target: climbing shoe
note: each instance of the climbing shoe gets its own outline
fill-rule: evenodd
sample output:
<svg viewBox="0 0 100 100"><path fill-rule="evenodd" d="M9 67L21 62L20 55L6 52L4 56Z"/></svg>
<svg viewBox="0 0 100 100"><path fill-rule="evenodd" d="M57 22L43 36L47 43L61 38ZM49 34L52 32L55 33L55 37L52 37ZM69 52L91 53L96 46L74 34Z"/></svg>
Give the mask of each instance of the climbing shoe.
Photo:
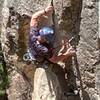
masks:
<svg viewBox="0 0 100 100"><path fill-rule="evenodd" d="M77 90L70 90L72 91L64 92L64 96L78 96L79 95L79 91Z"/></svg>

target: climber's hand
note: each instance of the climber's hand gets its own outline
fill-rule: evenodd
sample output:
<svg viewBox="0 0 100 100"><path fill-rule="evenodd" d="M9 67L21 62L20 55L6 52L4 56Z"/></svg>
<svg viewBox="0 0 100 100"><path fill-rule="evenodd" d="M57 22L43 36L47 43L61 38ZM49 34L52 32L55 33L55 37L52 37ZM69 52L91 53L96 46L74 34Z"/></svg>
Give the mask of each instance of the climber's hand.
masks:
<svg viewBox="0 0 100 100"><path fill-rule="evenodd" d="M45 8L45 12L48 13L53 13L53 6L49 6Z"/></svg>
<svg viewBox="0 0 100 100"><path fill-rule="evenodd" d="M66 44L65 40L63 40L61 41L62 45L63 46L67 45Z"/></svg>
<svg viewBox="0 0 100 100"><path fill-rule="evenodd" d="M62 47L66 47L66 49L70 48L70 46L71 46L69 42L63 39L62 42Z"/></svg>
<svg viewBox="0 0 100 100"><path fill-rule="evenodd" d="M68 50L62 55L68 55L72 56L75 55L76 51L71 45L70 48L66 49Z"/></svg>

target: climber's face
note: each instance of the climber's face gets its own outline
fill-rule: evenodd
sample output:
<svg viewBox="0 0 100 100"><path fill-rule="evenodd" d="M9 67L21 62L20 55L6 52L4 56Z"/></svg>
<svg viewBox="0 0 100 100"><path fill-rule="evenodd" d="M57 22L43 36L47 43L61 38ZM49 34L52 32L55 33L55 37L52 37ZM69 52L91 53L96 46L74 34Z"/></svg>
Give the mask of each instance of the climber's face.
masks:
<svg viewBox="0 0 100 100"><path fill-rule="evenodd" d="M38 36L37 39L39 42L39 43L43 43L47 41L45 37L41 36Z"/></svg>

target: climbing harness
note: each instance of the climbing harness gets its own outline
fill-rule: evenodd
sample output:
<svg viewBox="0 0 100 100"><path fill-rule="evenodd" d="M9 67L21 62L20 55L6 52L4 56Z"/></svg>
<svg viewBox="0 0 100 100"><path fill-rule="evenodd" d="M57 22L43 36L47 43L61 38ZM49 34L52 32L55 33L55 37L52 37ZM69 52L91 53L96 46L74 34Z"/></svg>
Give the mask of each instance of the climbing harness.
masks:
<svg viewBox="0 0 100 100"><path fill-rule="evenodd" d="M23 55L23 60L27 62L30 62L28 61L32 62L33 65L36 60L34 56L33 54L32 56L32 52L31 54L30 49L26 50L28 51Z"/></svg>

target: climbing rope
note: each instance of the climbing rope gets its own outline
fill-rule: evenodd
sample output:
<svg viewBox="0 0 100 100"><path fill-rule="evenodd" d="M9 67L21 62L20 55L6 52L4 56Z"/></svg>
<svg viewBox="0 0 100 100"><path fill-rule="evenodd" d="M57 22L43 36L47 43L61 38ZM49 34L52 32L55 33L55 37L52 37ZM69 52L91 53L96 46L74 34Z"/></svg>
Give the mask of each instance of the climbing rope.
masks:
<svg viewBox="0 0 100 100"><path fill-rule="evenodd" d="M54 28L55 26L55 10L53 8L52 18ZM54 8L53 0L51 0L51 6L53 6Z"/></svg>
<svg viewBox="0 0 100 100"><path fill-rule="evenodd" d="M53 26L52 24L54 31L55 34L55 10L53 8L52 18ZM54 6L53 2L55 1L51 0L50 1L50 5L54 7Z"/></svg>

